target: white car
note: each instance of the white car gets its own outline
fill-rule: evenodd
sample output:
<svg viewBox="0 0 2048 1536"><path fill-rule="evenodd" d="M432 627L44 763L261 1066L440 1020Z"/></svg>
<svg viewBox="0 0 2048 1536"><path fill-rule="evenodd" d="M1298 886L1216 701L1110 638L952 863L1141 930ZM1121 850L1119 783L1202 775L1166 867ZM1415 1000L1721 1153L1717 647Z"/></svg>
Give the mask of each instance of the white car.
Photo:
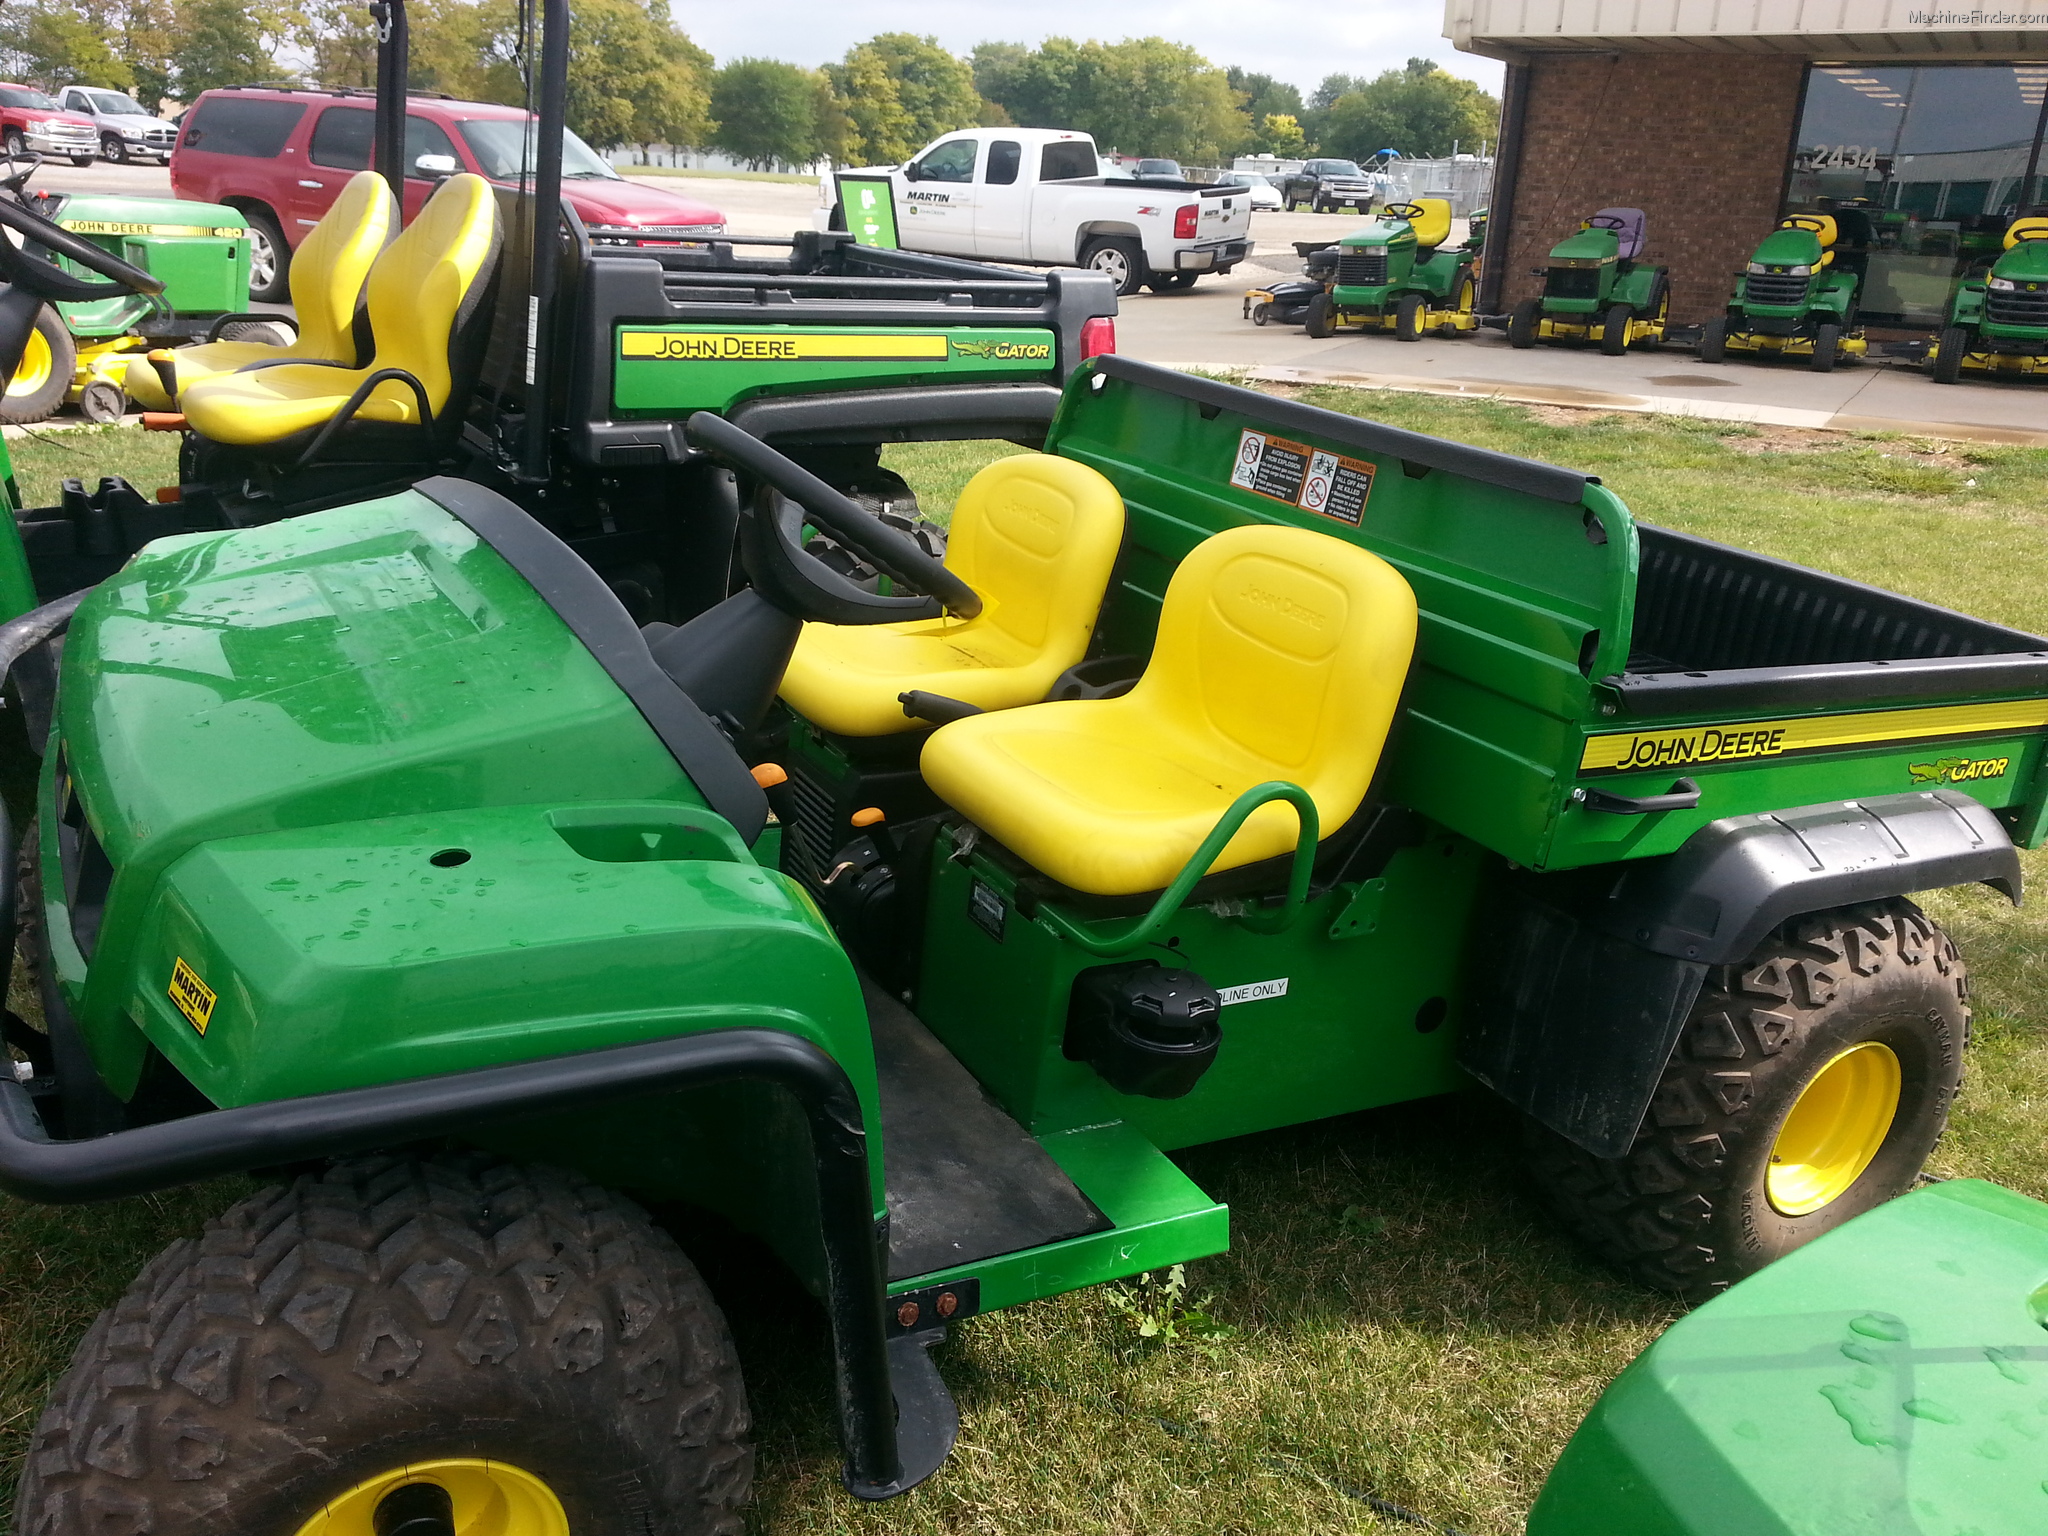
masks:
<svg viewBox="0 0 2048 1536"><path fill-rule="evenodd" d="M59 102L65 109L93 118L102 157L117 164L137 159L168 160L178 133L172 124L148 113L141 104L125 93L107 88L74 85L63 88Z"/></svg>
<svg viewBox="0 0 2048 1536"><path fill-rule="evenodd" d="M1247 189L1250 193L1252 206L1255 211L1265 210L1276 211L1283 207L1283 199L1278 189L1262 174L1251 172L1227 172L1219 176L1217 184Z"/></svg>
<svg viewBox="0 0 2048 1536"><path fill-rule="evenodd" d="M1146 286L1161 292L1189 287L1204 273L1225 274L1250 255L1251 189L1162 179L1141 182L1103 177L1096 145L1087 134L1058 130L1005 127L969 129L942 137L903 165L840 173L891 181L899 244L907 250L1024 264L1077 265L1106 274L1126 296ZM842 228L828 180L820 223Z"/></svg>

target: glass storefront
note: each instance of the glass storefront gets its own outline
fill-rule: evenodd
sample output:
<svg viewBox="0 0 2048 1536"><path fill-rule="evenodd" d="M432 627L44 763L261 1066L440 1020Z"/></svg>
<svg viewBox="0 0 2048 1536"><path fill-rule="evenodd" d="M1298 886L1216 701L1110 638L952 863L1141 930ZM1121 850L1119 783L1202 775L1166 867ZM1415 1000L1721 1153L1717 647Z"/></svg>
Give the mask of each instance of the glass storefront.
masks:
<svg viewBox="0 0 2048 1536"><path fill-rule="evenodd" d="M1818 66L1810 69L1785 211L1830 213L1838 222L1837 262L1862 274L1861 315L1871 324L1927 329L1940 324L1955 281L1998 255L2006 226L2024 209L2048 202L2048 155L2042 148L2048 63L1882 67Z"/></svg>

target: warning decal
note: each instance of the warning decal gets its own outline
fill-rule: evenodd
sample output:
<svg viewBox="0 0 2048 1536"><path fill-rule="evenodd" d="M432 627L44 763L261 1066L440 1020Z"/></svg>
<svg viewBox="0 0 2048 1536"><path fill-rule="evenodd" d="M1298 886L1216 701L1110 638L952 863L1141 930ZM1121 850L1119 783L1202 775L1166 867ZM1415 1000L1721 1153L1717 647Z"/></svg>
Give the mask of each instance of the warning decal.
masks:
<svg viewBox="0 0 2048 1536"><path fill-rule="evenodd" d="M1371 491L1375 466L1288 439L1248 430L1242 432L1230 483L1259 495L1358 526Z"/></svg>
<svg viewBox="0 0 2048 1536"><path fill-rule="evenodd" d="M216 993L201 980L196 973L181 957L177 957L167 994L179 1011L201 1036L205 1035L216 1001Z"/></svg>

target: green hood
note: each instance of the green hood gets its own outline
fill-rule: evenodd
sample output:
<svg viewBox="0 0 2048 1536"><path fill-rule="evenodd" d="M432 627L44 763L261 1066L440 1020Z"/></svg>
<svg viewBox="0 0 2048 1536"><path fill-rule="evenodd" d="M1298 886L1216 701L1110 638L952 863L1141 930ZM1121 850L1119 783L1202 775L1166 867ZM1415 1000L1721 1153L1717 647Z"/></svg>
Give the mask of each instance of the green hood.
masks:
<svg viewBox="0 0 2048 1536"><path fill-rule="evenodd" d="M1991 268L1991 275L2016 281L2031 282L2048 282L2048 239L2033 239L2019 242L2000 256Z"/></svg>
<svg viewBox="0 0 2048 1536"><path fill-rule="evenodd" d="M1818 268L1825 251L1814 231L1792 228L1781 228L1768 235L1755 250L1752 261L1772 266L1789 266L1804 265Z"/></svg>
<svg viewBox="0 0 2048 1536"><path fill-rule="evenodd" d="M1571 259L1585 261L1610 261L1618 258L1619 244L1617 232L1607 229L1583 229L1560 241L1552 248L1551 257L1558 259Z"/></svg>
<svg viewBox="0 0 2048 1536"><path fill-rule="evenodd" d="M1407 220L1382 218L1366 228L1345 237L1339 242L1340 248L1352 250L1384 248L1396 248L1404 244L1412 246L1415 240L1412 227Z"/></svg>

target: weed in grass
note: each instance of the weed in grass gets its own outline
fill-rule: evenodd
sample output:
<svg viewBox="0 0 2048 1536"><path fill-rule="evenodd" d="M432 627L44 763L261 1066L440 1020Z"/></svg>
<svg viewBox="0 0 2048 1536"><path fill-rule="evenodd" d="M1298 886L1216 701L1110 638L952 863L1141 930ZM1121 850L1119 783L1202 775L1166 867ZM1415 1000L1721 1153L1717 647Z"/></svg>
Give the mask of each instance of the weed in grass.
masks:
<svg viewBox="0 0 2048 1536"><path fill-rule="evenodd" d="M1221 1342L1235 1336L1235 1330L1215 1318L1208 1310L1215 1298L1211 1294L1191 1300L1186 1265L1177 1263L1164 1272L1150 1272L1107 1288L1107 1305L1128 1327L1140 1347L1191 1344L1213 1351Z"/></svg>

